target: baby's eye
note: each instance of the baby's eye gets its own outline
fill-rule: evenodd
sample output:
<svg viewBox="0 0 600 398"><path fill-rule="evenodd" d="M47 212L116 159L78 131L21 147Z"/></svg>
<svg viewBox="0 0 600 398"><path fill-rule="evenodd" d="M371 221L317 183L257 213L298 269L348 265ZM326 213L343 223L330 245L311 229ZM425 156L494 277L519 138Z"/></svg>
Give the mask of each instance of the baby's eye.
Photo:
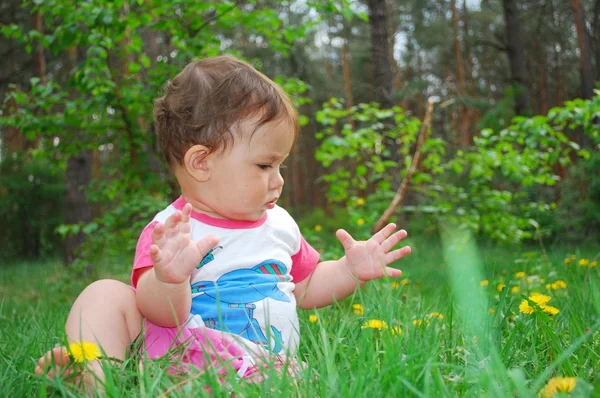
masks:
<svg viewBox="0 0 600 398"><path fill-rule="evenodd" d="M270 168L272 166L269 164L260 164L257 166L263 170L266 170Z"/></svg>

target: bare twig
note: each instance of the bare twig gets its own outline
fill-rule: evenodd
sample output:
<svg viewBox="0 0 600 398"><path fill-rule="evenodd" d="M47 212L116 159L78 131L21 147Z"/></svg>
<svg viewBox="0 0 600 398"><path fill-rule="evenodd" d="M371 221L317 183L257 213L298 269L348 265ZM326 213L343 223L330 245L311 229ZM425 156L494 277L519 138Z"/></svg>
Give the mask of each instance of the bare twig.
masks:
<svg viewBox="0 0 600 398"><path fill-rule="evenodd" d="M411 179L419 164L421 151L427 132L430 128L434 104L433 100L429 98L426 113L424 120L420 128L418 140L416 145L415 152L412 162L405 176L392 201L381 217L377 221L372 228L372 233L379 231L389 220L405 196L407 189Z"/></svg>

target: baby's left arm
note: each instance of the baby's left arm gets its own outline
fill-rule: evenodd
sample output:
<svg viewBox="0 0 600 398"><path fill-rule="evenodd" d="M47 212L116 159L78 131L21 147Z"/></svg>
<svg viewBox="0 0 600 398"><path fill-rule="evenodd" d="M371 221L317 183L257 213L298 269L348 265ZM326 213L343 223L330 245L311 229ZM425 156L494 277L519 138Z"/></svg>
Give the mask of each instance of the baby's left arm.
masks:
<svg viewBox="0 0 600 398"><path fill-rule="evenodd" d="M398 277L402 275L401 271L387 266L393 262L411 253L411 248L407 246L392 251L396 244L407 236L407 232L403 229L389 236L396 228L396 224L389 224L366 241L355 241L349 233L342 229L336 232L337 237L343 245L346 255L338 260L326 261L319 263L311 275L296 285L294 292L299 307L306 309L322 307L329 305L350 295L367 281L380 278L385 276Z"/></svg>

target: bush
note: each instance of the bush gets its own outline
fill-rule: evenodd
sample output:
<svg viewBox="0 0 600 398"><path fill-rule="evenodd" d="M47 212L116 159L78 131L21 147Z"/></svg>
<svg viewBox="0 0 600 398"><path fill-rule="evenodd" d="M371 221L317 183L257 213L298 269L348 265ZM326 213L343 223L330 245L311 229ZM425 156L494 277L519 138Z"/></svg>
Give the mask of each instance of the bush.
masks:
<svg viewBox="0 0 600 398"><path fill-rule="evenodd" d="M0 223L3 227L0 231L0 239L3 248L0 252L0 260L20 258L37 258L57 255L61 251L62 243L60 238L55 232L56 227L62 222L65 191L64 176L64 171L56 164L52 160L31 158L16 153L11 156L4 158L0 161Z"/></svg>

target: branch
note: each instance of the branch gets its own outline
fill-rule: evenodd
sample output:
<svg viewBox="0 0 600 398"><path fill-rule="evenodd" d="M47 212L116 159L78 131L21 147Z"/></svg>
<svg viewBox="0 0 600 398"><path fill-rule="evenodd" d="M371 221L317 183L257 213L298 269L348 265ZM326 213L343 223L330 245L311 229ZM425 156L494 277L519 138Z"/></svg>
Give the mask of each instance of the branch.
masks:
<svg viewBox="0 0 600 398"><path fill-rule="evenodd" d="M415 152L412 162L405 176L392 201L381 217L377 221L372 228L371 232L375 233L382 229L385 224L387 223L402 201L405 195L411 179L419 164L420 160L421 151L427 132L431 125L432 115L434 103L432 99L428 99L426 114L424 120L420 128L418 140L416 145Z"/></svg>

